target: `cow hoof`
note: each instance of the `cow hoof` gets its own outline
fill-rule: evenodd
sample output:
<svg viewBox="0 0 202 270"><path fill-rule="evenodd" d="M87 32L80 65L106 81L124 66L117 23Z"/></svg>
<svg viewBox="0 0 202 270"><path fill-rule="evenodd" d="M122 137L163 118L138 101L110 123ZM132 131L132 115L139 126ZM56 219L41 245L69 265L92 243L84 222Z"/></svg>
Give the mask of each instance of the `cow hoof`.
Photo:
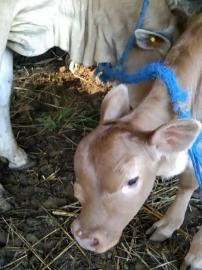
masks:
<svg viewBox="0 0 202 270"><path fill-rule="evenodd" d="M152 241L158 242L162 242L169 238L169 237L163 234L158 227L155 224L150 228L146 231L147 236L148 235L152 235L148 238Z"/></svg>
<svg viewBox="0 0 202 270"><path fill-rule="evenodd" d="M168 239L169 237L166 236L157 231L155 231L150 237L149 239L152 241L157 242L162 242Z"/></svg>
<svg viewBox="0 0 202 270"><path fill-rule="evenodd" d="M197 268L190 265L192 264L187 263L189 262L184 261L181 266L180 269L181 270L202 270L202 266L201 268Z"/></svg>
<svg viewBox="0 0 202 270"><path fill-rule="evenodd" d="M36 165L36 161L32 160L33 159L28 159L26 163L20 166L16 166L16 164L10 163L9 164L9 169L13 170L17 170L21 171L22 170L26 170L31 168L35 166Z"/></svg>
<svg viewBox="0 0 202 270"><path fill-rule="evenodd" d="M164 224L166 223L162 222L164 220L159 220L158 222L154 223L152 227L147 230L146 233L148 235L150 235L150 238L148 238L152 241L158 242L162 242L166 240L171 237L172 233L172 230L170 230L169 225L170 224Z"/></svg>
<svg viewBox="0 0 202 270"><path fill-rule="evenodd" d="M65 58L65 67L74 75L78 69L79 68L79 64L71 60L68 54L67 55Z"/></svg>
<svg viewBox="0 0 202 270"><path fill-rule="evenodd" d="M72 74L74 75L79 68L79 64L73 61L71 61L69 65L69 69Z"/></svg>

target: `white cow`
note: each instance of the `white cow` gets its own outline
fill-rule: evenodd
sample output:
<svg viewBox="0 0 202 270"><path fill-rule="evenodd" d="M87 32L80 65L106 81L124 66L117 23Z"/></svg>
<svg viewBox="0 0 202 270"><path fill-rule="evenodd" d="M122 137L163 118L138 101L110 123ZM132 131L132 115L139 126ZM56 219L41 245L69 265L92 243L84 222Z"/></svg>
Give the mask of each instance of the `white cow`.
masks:
<svg viewBox="0 0 202 270"><path fill-rule="evenodd" d="M22 0L0 0L0 107L0 155L7 159L9 163L9 168L21 169L29 167L31 163L26 153L17 144L12 131L9 113L9 107L13 74L13 60L12 51L27 56L34 56L42 54L52 47L57 46L64 50L69 52L71 59L76 62L82 63L86 66L101 62L110 62L114 64L126 45L127 39L133 30L133 26L138 16L142 4L142 0L46 0L36 0L32 1ZM144 24L144 29L157 32L164 36L162 39L158 37L155 43L151 43L149 38L150 34L140 31L137 35L139 46L145 49L138 48L134 48L126 64L126 68L133 71L143 64L161 58L165 55L169 47L170 42L176 38L176 23L174 18L167 6L165 1L152 0L148 9Z"/></svg>

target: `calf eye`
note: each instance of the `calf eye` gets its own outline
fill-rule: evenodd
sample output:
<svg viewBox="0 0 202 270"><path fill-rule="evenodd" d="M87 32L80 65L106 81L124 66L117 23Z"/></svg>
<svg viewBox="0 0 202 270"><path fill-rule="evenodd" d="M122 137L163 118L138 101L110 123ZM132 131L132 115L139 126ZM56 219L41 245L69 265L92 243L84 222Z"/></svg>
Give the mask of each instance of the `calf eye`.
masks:
<svg viewBox="0 0 202 270"><path fill-rule="evenodd" d="M139 178L138 176L134 178L129 180L127 184L129 185L127 186L132 186L136 184Z"/></svg>

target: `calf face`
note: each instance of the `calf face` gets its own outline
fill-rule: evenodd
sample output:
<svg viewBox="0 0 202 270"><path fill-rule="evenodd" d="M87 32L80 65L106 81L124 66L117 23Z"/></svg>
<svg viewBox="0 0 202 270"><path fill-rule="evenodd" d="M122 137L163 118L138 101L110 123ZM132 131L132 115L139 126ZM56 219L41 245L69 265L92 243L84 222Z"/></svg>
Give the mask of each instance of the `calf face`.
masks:
<svg viewBox="0 0 202 270"><path fill-rule="evenodd" d="M82 141L77 150L75 157L75 162L76 182L74 188L75 194L82 206L82 210L80 216L72 225L72 231L80 245L90 250L98 252L103 252L115 245L118 242L124 228L137 212L142 205L152 189L153 181L147 181L149 178L154 180L157 167L148 147L144 143L147 138L144 134L139 134L135 138L127 128L110 124L106 126L101 126ZM141 165L149 164L147 170ZM136 156L137 153L142 155Z"/></svg>
<svg viewBox="0 0 202 270"><path fill-rule="evenodd" d="M76 175L75 194L82 206L81 215L72 223L72 231L76 239L82 247L99 253L107 250L113 246L118 242L124 228L139 210L151 192L156 175L161 175L165 172L169 172L169 176L181 173L184 169L187 163L187 156L186 151L191 145L200 131L200 126L199 122L192 120L178 120L172 121L150 132L144 131L144 127L135 128L133 122L135 121L134 112L131 115L128 111L129 104L128 100L127 87L120 85L109 92L102 103L100 125L91 133L81 141L76 152L75 159L75 171ZM170 163L175 164L170 172Z"/></svg>

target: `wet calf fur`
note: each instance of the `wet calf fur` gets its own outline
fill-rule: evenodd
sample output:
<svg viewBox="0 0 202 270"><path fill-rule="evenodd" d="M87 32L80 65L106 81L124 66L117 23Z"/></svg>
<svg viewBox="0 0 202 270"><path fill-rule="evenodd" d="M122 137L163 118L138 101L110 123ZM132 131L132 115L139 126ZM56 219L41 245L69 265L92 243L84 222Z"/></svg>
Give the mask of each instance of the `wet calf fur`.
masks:
<svg viewBox="0 0 202 270"><path fill-rule="evenodd" d="M201 51L202 45L202 16L198 16L189 25L187 29L170 51L164 62L175 70L179 84L189 92L190 101L188 105L191 109L195 120L189 119L177 120L172 111L167 91L160 81L155 82L149 93L137 107L130 113L129 108L129 100L127 86L120 85L112 89L106 96L101 107L101 116L99 126L83 139L78 146L75 156L75 166L76 180L74 188L75 195L81 203L82 207L80 215L72 224L72 231L76 239L82 247L99 253L107 250L118 242L124 228L137 213L151 192L156 176L170 177L179 174L180 182L180 187L175 200L163 217L148 230L151 235L151 240L162 241L171 236L175 230L179 228L183 222L185 212L191 196L197 185L188 157L187 151L191 146L201 130L202 110L202 55ZM181 269L186 269L190 266L194 269L202 269L202 228L193 239L193 241Z"/></svg>

